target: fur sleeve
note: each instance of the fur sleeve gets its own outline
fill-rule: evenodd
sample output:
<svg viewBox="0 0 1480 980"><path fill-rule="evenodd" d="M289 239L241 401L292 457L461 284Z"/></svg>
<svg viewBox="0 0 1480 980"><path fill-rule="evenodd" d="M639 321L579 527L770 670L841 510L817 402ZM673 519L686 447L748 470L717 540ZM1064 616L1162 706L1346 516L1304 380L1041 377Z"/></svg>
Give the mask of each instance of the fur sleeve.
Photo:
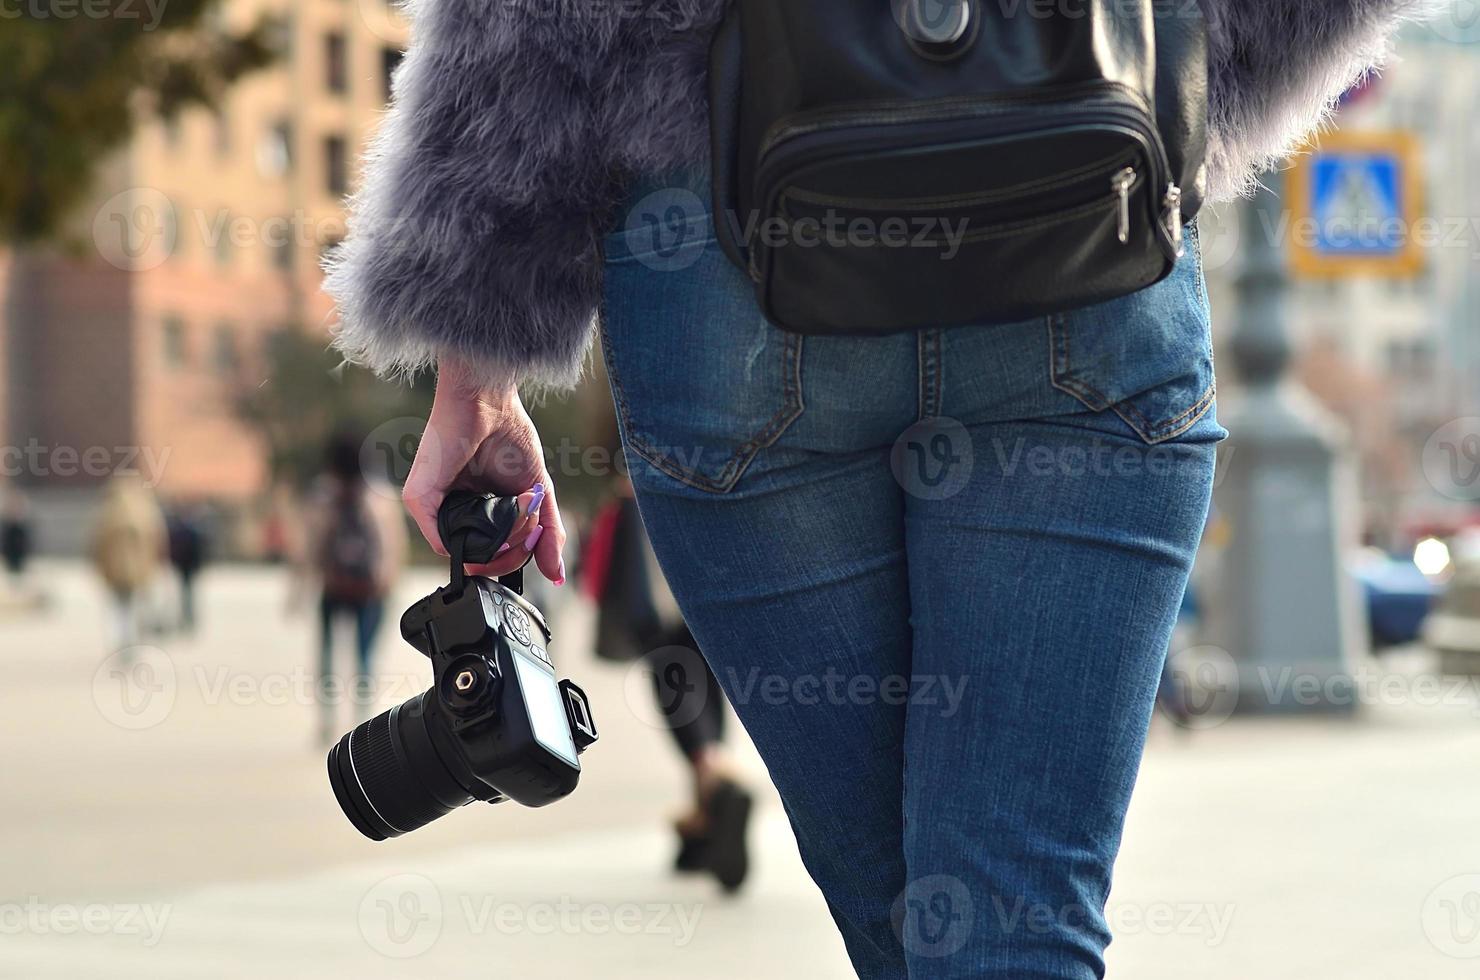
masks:
<svg viewBox="0 0 1480 980"><path fill-rule="evenodd" d="M1390 38L1403 19L1419 17L1436 9L1433 0L1200 0L1209 28L1210 125L1208 155L1211 200L1226 199L1250 190L1260 172L1271 169L1298 147L1327 116L1341 93L1386 59Z"/></svg>
<svg viewBox="0 0 1480 980"><path fill-rule="evenodd" d="M366 158L362 186L350 205L349 235L328 264L325 289L338 303L337 347L351 360L386 374L408 375L433 366L441 353L460 354L489 383L512 380L561 389L577 382L589 347L601 283L601 240L632 174L664 172L702 159L707 142L704 91L710 29L724 6L717 0L406 0L414 41L394 79L394 101Z"/></svg>
<svg viewBox="0 0 1480 980"><path fill-rule="evenodd" d="M599 230L618 193L595 100L611 39L610 20L544 15L523 3L500 0L412 0L406 6L415 39L394 78L394 101L365 160L362 186L350 204L349 235L328 263L325 289L338 303L335 343L348 359L387 374L409 375L434 366L439 353L461 354L487 382L528 380L549 386L568 386L580 376L600 287Z"/></svg>

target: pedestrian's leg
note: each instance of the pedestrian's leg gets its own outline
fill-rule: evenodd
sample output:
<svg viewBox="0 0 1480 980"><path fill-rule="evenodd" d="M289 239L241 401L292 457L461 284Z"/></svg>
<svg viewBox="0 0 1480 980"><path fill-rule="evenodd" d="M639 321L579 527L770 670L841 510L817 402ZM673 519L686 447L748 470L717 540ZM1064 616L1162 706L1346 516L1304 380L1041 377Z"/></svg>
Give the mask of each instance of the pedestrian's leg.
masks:
<svg viewBox="0 0 1480 980"><path fill-rule="evenodd" d="M320 741L325 744L331 743L335 735L334 702L338 696L331 688L338 688L335 682L333 656L334 623L336 616L336 604L326 596L321 598L319 606L319 642L317 698L318 704Z"/></svg>
<svg viewBox="0 0 1480 980"><path fill-rule="evenodd" d="M723 690L709 665L697 651L697 645L690 634L687 639L694 649L689 693L679 704L689 719L681 726L674 728L674 736L691 764L694 776L696 798L702 804L718 781L734 778L723 746L726 724L727 706ZM689 702L694 706L688 711Z"/></svg>
<svg viewBox="0 0 1480 980"><path fill-rule="evenodd" d="M136 591L119 592L116 597L116 636L117 648L121 650L129 650L138 645L139 639L140 598Z"/></svg>
<svg viewBox="0 0 1480 980"><path fill-rule="evenodd" d="M196 615L194 585L194 573L187 572L180 575L181 618L184 629L189 633L194 634L196 627Z"/></svg>
<svg viewBox="0 0 1480 980"><path fill-rule="evenodd" d="M356 637L357 673L354 680L354 699L358 721L366 720L372 714L375 701L372 667L374 647L383 618L384 600L371 599L356 606Z"/></svg>
<svg viewBox="0 0 1480 980"><path fill-rule="evenodd" d="M748 827L754 800L728 759L722 744L725 696L687 627L679 627L646 655L658 706L690 770L692 801L690 809L674 820L680 846L674 863L677 871L711 871L725 888L733 891L741 886L749 874Z"/></svg>
<svg viewBox="0 0 1480 980"><path fill-rule="evenodd" d="M647 653L647 665L651 673L657 705L681 753L690 760L722 738L723 696L712 671L699 652L691 635L686 628L669 642Z"/></svg>

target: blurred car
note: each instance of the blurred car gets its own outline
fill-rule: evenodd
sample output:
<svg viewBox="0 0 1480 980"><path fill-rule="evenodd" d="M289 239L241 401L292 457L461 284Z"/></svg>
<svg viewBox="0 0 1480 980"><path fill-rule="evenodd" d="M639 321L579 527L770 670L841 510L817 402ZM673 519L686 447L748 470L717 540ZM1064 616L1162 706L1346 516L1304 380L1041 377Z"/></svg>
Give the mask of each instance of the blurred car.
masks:
<svg viewBox="0 0 1480 980"><path fill-rule="evenodd" d="M1350 570L1362 590L1373 650L1416 642L1422 635L1425 622L1445 588L1410 558L1397 558L1375 550L1366 550L1351 566Z"/></svg>

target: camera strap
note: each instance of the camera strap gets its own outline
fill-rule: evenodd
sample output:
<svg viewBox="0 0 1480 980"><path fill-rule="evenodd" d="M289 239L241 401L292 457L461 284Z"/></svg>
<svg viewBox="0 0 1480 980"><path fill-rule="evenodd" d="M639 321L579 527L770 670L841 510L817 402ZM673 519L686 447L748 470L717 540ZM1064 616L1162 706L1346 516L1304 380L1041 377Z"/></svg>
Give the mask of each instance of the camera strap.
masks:
<svg viewBox="0 0 1480 980"><path fill-rule="evenodd" d="M497 556L499 548L504 544L518 519L517 498L459 491L449 495L438 512L439 530L450 554L450 584L453 593L460 594L466 585L466 564L487 564ZM519 595L523 594L523 564L517 569L497 578L499 582ZM526 564L533 555L526 555Z"/></svg>

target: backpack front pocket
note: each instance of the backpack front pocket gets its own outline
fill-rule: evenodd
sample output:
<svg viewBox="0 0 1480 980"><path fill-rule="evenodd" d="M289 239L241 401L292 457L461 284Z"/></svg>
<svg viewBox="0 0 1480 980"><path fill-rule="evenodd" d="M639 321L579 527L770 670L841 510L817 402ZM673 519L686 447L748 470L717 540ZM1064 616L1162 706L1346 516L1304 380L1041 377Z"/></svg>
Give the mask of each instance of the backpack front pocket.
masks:
<svg viewBox="0 0 1480 980"><path fill-rule="evenodd" d="M888 333L902 326L1014 322L1131 293L1168 275L1180 248L1180 217L1163 150L1145 110L1113 86L1091 86L1050 98L949 100L921 105L884 105L786 120L767 135L756 178L756 219L741 231L749 245L750 272L768 316L790 329L805 333ZM931 194L898 195L898 187L930 188Z"/></svg>

